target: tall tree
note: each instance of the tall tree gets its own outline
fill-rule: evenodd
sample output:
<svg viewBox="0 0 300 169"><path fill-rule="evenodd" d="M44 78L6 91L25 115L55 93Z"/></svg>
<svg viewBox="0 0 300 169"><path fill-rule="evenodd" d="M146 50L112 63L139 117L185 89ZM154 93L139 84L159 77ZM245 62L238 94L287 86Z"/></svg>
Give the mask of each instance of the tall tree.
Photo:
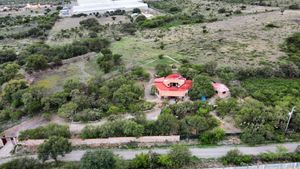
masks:
<svg viewBox="0 0 300 169"><path fill-rule="evenodd" d="M54 159L56 163L58 161L57 158L59 155L63 156L67 153L71 152L72 150L71 144L68 140L68 139L61 137L60 137L55 136L51 137L38 147L38 158L44 162L50 158Z"/></svg>

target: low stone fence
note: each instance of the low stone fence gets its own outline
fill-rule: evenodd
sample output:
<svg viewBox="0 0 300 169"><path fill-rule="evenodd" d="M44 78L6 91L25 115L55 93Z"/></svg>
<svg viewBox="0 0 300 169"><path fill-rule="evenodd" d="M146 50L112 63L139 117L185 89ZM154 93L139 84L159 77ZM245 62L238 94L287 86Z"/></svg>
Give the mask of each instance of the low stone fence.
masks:
<svg viewBox="0 0 300 169"><path fill-rule="evenodd" d="M89 139L69 139L70 143L71 142L72 146L81 147L79 146L94 147L104 147L109 148L127 145L133 143L138 145L141 146L162 145L172 143L176 143L180 141L180 137L179 135L175 135L173 136L154 136L134 137L113 137L109 138ZM27 140L23 141L20 141L18 144L29 150L36 150L37 147L45 141L43 140Z"/></svg>

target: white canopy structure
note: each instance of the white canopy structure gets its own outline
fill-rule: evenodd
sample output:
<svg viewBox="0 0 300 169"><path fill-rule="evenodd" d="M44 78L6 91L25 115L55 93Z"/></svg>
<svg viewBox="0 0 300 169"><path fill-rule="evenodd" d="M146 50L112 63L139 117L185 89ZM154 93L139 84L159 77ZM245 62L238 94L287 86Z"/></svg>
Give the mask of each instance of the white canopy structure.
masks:
<svg viewBox="0 0 300 169"><path fill-rule="evenodd" d="M148 5L141 0L77 0L77 3L78 5L73 6L71 12L73 14L79 14L81 13L88 14L96 12L103 13L107 11L113 11L118 9L125 10L131 10L135 8L146 9L148 8Z"/></svg>

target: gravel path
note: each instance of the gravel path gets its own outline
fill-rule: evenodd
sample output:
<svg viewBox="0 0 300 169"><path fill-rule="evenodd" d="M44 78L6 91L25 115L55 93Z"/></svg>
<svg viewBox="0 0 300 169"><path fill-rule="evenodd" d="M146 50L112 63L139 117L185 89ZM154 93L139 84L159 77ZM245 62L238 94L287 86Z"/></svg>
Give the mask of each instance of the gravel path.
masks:
<svg viewBox="0 0 300 169"><path fill-rule="evenodd" d="M236 148L237 149L241 151L242 153L252 155L257 155L264 152L274 152L276 151L278 146L283 146L287 148L289 152L293 152L300 143L300 142L293 142L295 143L274 144L258 146L254 147L244 146L221 146L205 148L190 148L190 150L194 156L198 157L199 158L218 158L224 156L229 151ZM151 149L147 149L129 150L112 149L113 153L125 159L133 159L137 154L146 153L150 151L150 150L155 153L161 154L165 154L169 152L170 148L155 148ZM87 150L75 150L70 153L65 155L64 157L60 157L59 160L64 161L79 161L84 154ZM5 158L0 159L0 164L4 163L18 157L13 157ZM36 158L38 157L35 155L29 155L25 157L29 157Z"/></svg>

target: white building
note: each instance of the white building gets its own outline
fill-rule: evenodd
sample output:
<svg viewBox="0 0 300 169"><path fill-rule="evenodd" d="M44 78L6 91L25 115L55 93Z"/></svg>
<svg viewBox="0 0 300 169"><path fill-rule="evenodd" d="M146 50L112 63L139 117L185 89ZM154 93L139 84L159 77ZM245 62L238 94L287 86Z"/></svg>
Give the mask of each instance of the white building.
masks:
<svg viewBox="0 0 300 169"><path fill-rule="evenodd" d="M119 9L129 11L127 10L131 10L135 8L146 9L148 8L148 5L141 0L77 0L77 5L74 5L71 10L71 14L78 14L82 13L87 14L98 12L100 13L104 13L107 11L113 11Z"/></svg>

